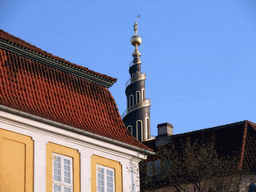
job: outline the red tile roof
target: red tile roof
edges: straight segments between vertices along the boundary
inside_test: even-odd
[[[55,69],[33,60],[6,50],[0,48],[0,104],[12,108],[74,127],[128,144],[145,149],[151,150],[134,138],[125,127],[117,108],[113,97],[108,89],[102,86],[82,78],[76,77],[62,71]],[[0,30],[0,38],[19,45],[45,55],[62,61],[81,69],[91,71],[86,68],[73,64],[52,55],[13,36]],[[114,80],[115,79],[92,71],[91,72],[100,76]]]
[[[80,66],[70,62],[58,57],[51,54],[45,51],[44,51],[37,47],[28,43],[23,40],[16,37],[0,29],[0,39],[18,46],[27,50],[30,50],[37,53],[53,59],[67,64],[73,67],[87,72],[87,73],[91,73],[99,77],[101,77],[109,81],[114,81],[115,83],[117,79],[103,74],[98,73],[89,69],[85,67]]]

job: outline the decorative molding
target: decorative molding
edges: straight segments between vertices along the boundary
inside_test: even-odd
[[[98,77],[94,74],[90,74],[86,71],[76,68],[75,67],[63,62],[58,61],[54,59],[38,53],[10,43],[1,39],[0,40],[0,48],[14,53],[36,61],[41,63],[46,64],[46,65],[62,71],[78,77],[83,78],[90,81],[98,84],[103,86],[107,88],[111,87],[115,82],[113,81],[107,81],[109,80],[102,78],[104,77]]]
[[[20,123],[22,120],[22,124],[26,125],[33,126],[33,131],[41,130],[49,132],[52,134],[57,134],[59,138],[61,136],[64,140],[68,140],[64,138],[69,138],[68,141],[70,142],[74,142],[75,141],[79,143],[81,143],[77,141],[82,141],[83,145],[86,144],[88,147],[97,148],[97,150],[103,150],[104,152],[111,148],[111,151],[116,151],[112,149],[114,144],[118,147],[116,148],[122,147],[128,150],[122,150],[118,149],[117,153],[121,155],[120,151],[124,153],[121,154],[123,155],[127,154],[132,156],[129,151],[131,150],[136,152],[137,155],[138,151],[142,156],[147,155],[154,155],[155,153],[149,150],[144,149],[139,147],[124,143],[117,140],[112,139],[86,131],[70,126],[66,125],[53,121],[43,118],[30,114],[0,105],[0,110],[2,110],[8,113],[10,113],[16,116],[17,115],[24,118],[37,122],[37,125],[33,124],[30,123],[30,121],[22,119],[18,119],[17,117],[13,117],[8,114],[5,115],[0,113],[0,117],[1,117],[7,120],[11,118],[11,121]],[[47,125],[52,126],[58,128],[60,128],[61,132],[61,133],[51,127],[45,126]],[[82,139],[85,135],[87,137],[86,142],[75,134],[81,135]],[[98,140],[97,144],[94,140]],[[70,130],[71,133],[67,134]],[[0,124],[1,122],[1,118],[0,119]],[[39,124],[39,123],[43,123],[43,124]],[[139,155],[138,158],[140,158]],[[65,132],[68,131],[67,133]],[[92,144],[93,141],[93,146]]]

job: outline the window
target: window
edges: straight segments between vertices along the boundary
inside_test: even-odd
[[[97,164],[97,192],[115,192],[115,183],[114,178],[115,180],[115,174],[114,169],[108,167],[102,166]]]
[[[137,120],[136,122],[137,136],[136,138],[140,141],[144,140],[143,139],[143,135],[142,122],[141,120]]]
[[[47,192],[52,191],[57,191],[57,192],[61,190],[61,192],[80,192],[80,154],[78,150],[57,144],[49,142],[48,142],[46,146],[46,190]],[[56,177],[54,179],[54,176],[58,176]],[[55,189],[54,188],[54,184],[55,186],[56,184]]]
[[[72,158],[65,156],[59,154],[53,153],[52,158],[53,158],[52,163],[53,163],[52,168],[53,168],[52,173],[52,186],[53,192],[73,192],[73,165]]]
[[[146,117],[146,126],[147,136],[146,134],[147,138],[147,139],[151,137],[150,132],[150,121],[148,117]]]
[[[131,132],[129,133],[134,134],[132,133],[133,129],[132,131],[132,126],[130,125],[126,128]]]
[[[146,90],[142,89],[142,99],[140,100],[145,101],[145,91]]]
[[[134,104],[134,97],[135,96],[131,95],[129,97],[129,107],[132,107]]]
[[[138,91],[136,91],[136,103],[139,103],[140,101],[140,92]]]
[[[139,72],[137,70],[135,74],[136,80],[138,78],[139,74]]]
[[[93,192],[97,192],[101,191],[108,192],[108,191],[113,192],[121,192],[123,188],[123,181],[125,181],[123,178],[122,170],[122,166],[120,162],[95,155],[92,155],[91,160],[91,191]],[[102,189],[103,181],[104,178],[104,187],[106,187]],[[111,183],[113,184],[113,189],[111,184]]]

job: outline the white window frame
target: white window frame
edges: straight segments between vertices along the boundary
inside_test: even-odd
[[[145,101],[145,89],[142,89],[141,94],[142,92],[141,97],[141,101]]]
[[[61,187],[61,191],[64,192],[64,187],[71,188],[71,192],[73,192],[74,185],[73,182],[73,159],[70,157],[63,155],[55,153],[52,153],[52,191],[54,192],[54,185],[62,186]],[[61,159],[61,182],[57,181],[54,180],[54,157],[60,157]],[[71,181],[70,184],[64,182],[64,159],[70,160],[70,177]]]
[[[144,122],[145,126],[145,139],[149,139],[150,137],[150,126],[149,128],[150,124],[150,120],[149,117],[146,117],[145,120],[145,124]]]
[[[97,192],[99,192],[98,189],[98,172],[100,169],[104,169],[104,192],[107,192],[107,173],[106,175],[107,170],[112,171],[113,171],[113,192],[115,192],[115,186],[116,188],[115,183],[115,169],[108,167],[97,164],[96,165],[96,171],[97,169],[96,174],[96,180],[97,186],[96,184],[97,188]]]

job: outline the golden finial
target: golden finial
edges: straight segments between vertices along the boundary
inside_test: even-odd
[[[142,40],[137,34],[138,30],[138,18],[140,18],[140,15],[138,15],[137,18],[137,22],[135,22],[134,26],[133,24],[135,34],[136,35],[132,36],[131,40],[131,44],[136,47],[137,50],[137,46],[139,46],[141,44]]]

